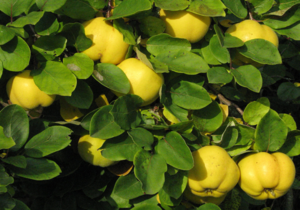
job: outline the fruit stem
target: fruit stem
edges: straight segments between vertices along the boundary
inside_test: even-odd
[[[250,20],[254,20],[252,13],[250,9],[250,5],[248,1],[246,1],[248,11],[249,17]]]

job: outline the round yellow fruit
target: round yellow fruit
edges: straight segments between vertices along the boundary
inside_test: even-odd
[[[117,163],[117,161],[112,161],[102,156],[101,152],[102,151],[98,149],[104,144],[105,140],[97,138],[94,138],[89,135],[84,135],[79,139],[78,146],[78,152],[82,159],[87,162],[93,165],[103,167],[107,167],[113,165]]]
[[[194,167],[189,171],[188,176],[188,188],[191,194],[198,196],[203,198],[208,197],[220,198],[225,196],[229,191],[233,189],[239,180],[240,174],[239,169],[237,165],[232,159],[226,151],[226,150],[218,146],[212,145],[208,145],[210,146],[205,146],[192,153],[194,160]]]
[[[49,95],[39,89],[35,83],[33,78],[30,74],[31,70],[26,70],[22,72],[11,78],[8,82],[6,86],[6,90],[9,98],[12,104],[16,104],[22,107],[26,110],[29,110],[34,109],[40,106],[45,107],[50,106],[54,101],[56,96],[54,95]]]
[[[129,58],[120,63],[118,66],[126,75],[129,81],[131,86],[130,89],[129,94],[134,94],[139,96],[143,99],[144,103],[141,105],[144,106],[148,105],[153,102],[159,97],[159,93],[160,89],[164,82],[163,74],[159,74],[155,72],[146,65],[141,61],[135,58]],[[123,94],[113,91],[117,96],[122,96]]]
[[[286,154],[278,152],[271,154],[264,152],[250,154],[241,159],[238,164],[241,174],[239,182],[241,189],[253,198],[258,200],[275,199],[284,195],[291,187],[295,177],[295,166],[293,162]]]
[[[184,192],[184,197],[191,202],[195,204],[213,203],[214,204],[219,205],[225,200],[227,193],[223,195],[220,197],[216,197],[208,196],[204,197],[196,195],[192,193],[189,187],[187,187]]]
[[[272,43],[277,47],[278,47],[279,43],[278,37],[274,31],[268,26],[260,24],[256,21],[254,20],[245,20],[241,22],[233,25],[228,28],[226,32],[227,33],[242,40],[244,42],[254,39],[263,39],[271,42]],[[236,53],[233,58],[232,62],[237,65],[242,66],[240,65],[250,64],[254,66],[259,67],[263,66],[263,64],[260,64],[248,58],[247,58],[239,53]]]
[[[123,36],[117,29],[112,26],[110,22],[104,20],[104,17],[99,17],[92,19],[83,23],[85,31],[85,35],[93,41],[93,43],[91,47],[87,49],[82,52],[90,57],[93,61],[99,60],[103,63],[107,63],[118,64],[124,60],[129,46],[130,45],[123,41]]]
[[[185,11],[169,11],[161,9],[159,13],[161,19],[165,22],[166,26],[166,33],[174,37],[187,39],[189,42],[194,43],[199,41],[205,36],[208,31],[211,22],[211,18],[206,16],[202,16]]]

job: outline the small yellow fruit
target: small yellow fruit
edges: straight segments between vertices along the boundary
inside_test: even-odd
[[[112,161],[102,156],[101,152],[102,151],[98,149],[104,144],[105,140],[97,138],[94,138],[89,135],[84,135],[79,139],[78,146],[78,152],[82,159],[87,162],[93,165],[103,167],[109,167],[107,166],[113,165],[117,163],[117,161]]]
[[[196,151],[192,153],[194,160],[194,167],[189,171],[188,176],[188,189],[190,190],[190,194],[204,198],[209,197],[220,198],[226,196],[227,193],[235,187],[239,180],[240,174],[239,169],[237,165],[232,159],[226,151],[226,150],[218,146],[211,145],[209,146],[205,146]]]
[[[189,187],[187,187],[184,192],[184,197],[188,200],[195,204],[213,203],[214,204],[219,205],[225,200],[227,193],[220,197],[213,197],[209,196],[203,197],[196,195],[192,193]]]
[[[75,107],[70,104],[62,97],[60,97],[60,114],[63,119],[67,122],[68,122],[76,120],[84,115],[84,114],[80,112],[80,110],[76,107]]]
[[[271,42],[272,43],[277,47],[278,47],[279,43],[278,37],[274,31],[268,26],[259,24],[257,21],[253,20],[245,20],[241,22],[233,25],[228,28],[226,32],[227,33],[242,40],[244,42],[254,39],[264,39]],[[253,66],[260,67],[264,64],[260,64],[246,57],[237,52],[232,61],[232,62],[237,65],[252,64]]]
[[[240,169],[241,174],[239,182],[241,189],[253,198],[258,200],[275,199],[284,195],[289,190],[293,183],[295,176],[295,166],[293,162],[287,155],[283,153],[277,152],[270,154],[266,152],[260,152],[258,153],[252,153],[246,156],[239,161],[238,165]]]
[[[30,70],[26,70],[21,73],[20,73],[13,77],[9,80],[6,86],[6,90],[9,98],[12,104],[16,104],[22,107],[26,110],[29,110],[34,109],[40,106],[45,107],[50,106],[54,101],[56,97],[56,95],[49,95],[39,89],[36,85],[34,81],[32,76],[30,76]]]
[[[222,26],[227,28],[233,25],[231,20],[229,19],[224,19],[220,21],[219,22],[221,26],[222,24]]]
[[[130,58],[125,60],[117,66],[126,74],[131,86],[130,89],[129,94],[134,94],[139,96],[143,99],[144,103],[143,102],[142,107],[150,104],[156,100],[159,96],[159,91],[164,81],[163,75],[155,72],[146,65],[141,61],[135,58]],[[117,96],[122,96],[123,94],[113,91]]]
[[[159,13],[161,19],[165,22],[166,26],[166,33],[174,37],[187,39],[189,42],[194,43],[199,41],[205,36],[208,31],[211,22],[211,18],[206,16],[202,16],[185,11],[169,11],[161,9]]]
[[[83,23],[84,28],[86,36],[91,39],[93,43],[91,47],[82,52],[90,57],[93,61],[99,60],[103,63],[107,63],[118,64],[124,60],[129,46],[130,45],[123,41],[123,35],[107,21],[106,22],[104,17],[98,17],[93,19],[92,19]]]

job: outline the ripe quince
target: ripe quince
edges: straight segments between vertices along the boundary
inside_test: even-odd
[[[84,135],[79,139],[78,146],[78,152],[82,159],[87,162],[93,165],[103,167],[107,167],[115,164],[119,161],[113,161],[106,158],[102,156],[101,152],[102,151],[98,149],[104,144],[105,140],[97,138],[94,138],[89,135]]]
[[[118,64],[124,60],[129,46],[130,45],[123,41],[123,35],[115,28],[112,25],[109,21],[105,21],[105,17],[97,17],[83,23],[84,28],[86,36],[92,40],[93,42],[92,46],[82,52],[90,57],[93,61],[99,60],[103,63],[107,63]]]
[[[226,32],[227,33],[242,40],[244,42],[254,39],[263,39],[269,41],[275,45],[277,48],[279,44],[279,42],[278,37],[274,31],[268,26],[260,24],[257,21],[253,20],[245,20],[241,22],[233,25],[228,28]],[[258,63],[249,58],[246,57],[237,52],[236,52],[233,58],[232,62],[237,65],[239,66],[247,64],[250,64],[256,67],[260,67],[264,65],[259,63]]]
[[[224,199],[226,195],[229,191],[233,189],[238,182],[240,177],[239,169],[237,165],[229,155],[226,150],[218,146],[214,145],[208,145],[210,146],[205,146],[197,150],[192,153],[194,160],[194,167],[189,171],[188,176],[188,182],[185,194],[185,197],[193,202],[201,203],[204,202],[213,202],[217,204],[221,203]]]
[[[293,162],[287,155],[283,153],[277,152],[270,154],[266,152],[261,152],[257,153],[252,153],[246,156],[239,161],[238,165],[240,169],[241,174],[239,182],[241,189],[245,192],[251,197],[258,200],[275,199],[284,195],[289,190],[293,183],[295,176],[295,166]]]
[[[141,106],[145,106],[150,104],[156,100],[159,96],[160,89],[164,82],[164,78],[163,75],[154,71],[141,61],[135,58],[129,58],[120,63],[118,66],[126,75],[131,85],[130,89],[129,94],[134,94],[140,96],[144,102]],[[123,94],[113,91],[118,97],[122,96]]]
[[[50,106],[54,101],[56,97],[56,95],[49,95],[44,92],[38,88],[34,81],[33,77],[30,74],[31,70],[26,70],[22,72],[11,78],[8,82],[6,86],[6,90],[9,98],[12,104],[16,104],[22,107],[26,110],[31,110],[36,108],[40,106],[45,107]]]
[[[166,33],[174,37],[187,39],[189,42],[194,43],[199,41],[205,36],[208,31],[211,22],[211,18],[206,16],[201,16],[190,12],[184,11],[170,11],[161,9],[159,13],[161,19],[165,22],[166,26]]]

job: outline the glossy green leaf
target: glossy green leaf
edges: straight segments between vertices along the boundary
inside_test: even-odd
[[[9,26],[16,27],[24,27],[26,25],[34,25],[41,19],[44,14],[44,12],[40,11],[34,11],[25,16],[23,16],[19,18],[15,21],[10,24],[9,25]]]
[[[212,53],[217,60],[222,63],[229,63],[230,61],[230,55],[228,49],[223,46],[223,48],[221,45],[216,35],[214,35],[210,40],[209,45]]]
[[[254,9],[254,12],[258,14],[259,15],[263,14],[269,11],[272,7],[274,3],[274,1],[272,0],[251,0],[251,3]]]
[[[255,129],[251,127],[245,125],[239,124],[237,124],[237,128],[239,135],[238,133],[238,138],[236,144],[235,144],[236,146],[241,145],[245,145],[250,144],[248,143],[254,141],[254,139]]]
[[[225,67],[213,67],[209,69],[207,73],[208,82],[212,84],[226,84],[231,82],[233,78],[233,77],[228,71]]]
[[[111,160],[118,161],[124,160],[133,161],[135,155],[140,149],[140,147],[133,141],[131,137],[124,133],[124,134],[118,136],[107,140],[102,146],[101,149],[103,149],[101,153],[105,157]]]
[[[0,126],[0,140],[1,138],[0,146],[0,150],[4,149],[8,149],[12,147],[16,144],[14,141],[12,137],[7,137],[5,134],[3,130],[3,128],[4,127]]]
[[[16,145],[10,148],[10,151],[18,151],[25,143],[28,137],[29,133],[29,120],[27,115],[24,109],[21,107],[17,105],[11,105],[2,109],[0,113],[0,125],[1,127],[2,125],[5,136],[10,137],[13,139],[16,144]]]
[[[151,62],[149,60],[146,54],[140,50],[142,48],[139,48],[135,46],[134,45],[133,49],[136,53],[136,57],[141,61],[147,66],[151,69],[155,70],[154,69]]]
[[[4,68],[3,70],[3,64],[1,60],[0,61],[0,79],[1,79],[3,72]]]
[[[300,87],[296,87],[293,83],[289,82],[284,82],[280,84],[277,90],[277,92],[278,98],[284,101],[296,100],[297,99],[300,97]]]
[[[154,142],[154,138],[151,132],[145,129],[141,128],[135,128],[128,131],[128,134],[132,139],[134,143],[141,147],[144,147],[145,150],[150,150],[152,149],[152,145]]]
[[[4,68],[10,71],[13,71],[18,72],[23,70],[29,65],[30,57],[31,59],[31,54],[30,49],[26,42],[21,38],[17,36],[14,37],[14,38],[5,44],[1,46],[0,47],[0,60],[2,61],[3,65]]]
[[[266,40],[262,39],[251,39],[253,40],[246,41],[242,47],[238,48],[237,48],[240,53],[246,57],[251,59],[259,63],[264,64],[272,65],[281,64],[282,60],[279,52],[276,46],[270,42]]]
[[[166,53],[172,51],[184,50],[189,51],[191,50],[191,46],[190,42],[185,39],[175,38],[167,34],[163,33],[153,36],[151,36],[147,41],[146,49],[147,47],[147,49],[151,54],[156,56],[162,53]]]
[[[189,6],[190,2],[185,0],[154,0],[156,6],[162,9],[167,10],[176,11],[180,10],[184,10]]]
[[[159,18],[152,16],[148,16],[140,20],[139,21],[139,27],[142,33],[143,33],[149,36],[150,37],[160,34],[164,32],[166,27],[164,22]]]
[[[119,32],[123,34],[123,38],[124,42],[125,42],[130,45],[135,45],[136,43],[136,39],[134,34],[133,27],[131,25],[124,23],[126,22],[122,19],[118,19],[113,21],[113,27],[117,29]]]
[[[81,126],[86,130],[90,130],[90,123],[93,116],[98,110],[100,108],[96,109],[95,109],[91,111],[84,116],[81,121]]]
[[[93,76],[99,83],[108,88],[117,92],[124,93],[122,94],[127,94],[130,90],[130,84],[128,79],[124,72],[118,67],[112,64],[104,63],[100,63],[96,65],[96,69],[94,72]]]
[[[12,209],[16,206],[16,202],[15,199],[13,199],[9,193],[3,193],[5,194],[1,194],[0,199],[0,205],[3,210],[8,210]]]
[[[28,157],[27,159],[26,157],[27,165],[25,169],[17,168],[11,168],[12,171],[19,176],[22,177],[29,179],[36,180],[49,180],[57,176],[61,173],[61,169],[60,168],[54,161],[42,158],[38,159]]]
[[[110,113],[110,112],[113,107],[112,105],[108,105],[100,108],[92,117],[90,124],[90,134],[92,137],[104,139],[112,138],[118,136],[124,132],[124,130],[115,122],[113,117]]]
[[[227,48],[235,48],[240,47],[244,45],[244,42],[240,39],[236,37],[229,34],[230,33],[225,33],[224,36],[224,47]]]
[[[216,59],[211,50],[210,46],[208,42],[204,42],[204,40],[201,45],[201,54],[206,62],[211,65],[221,65],[221,63]]]
[[[163,189],[167,194],[176,199],[180,198],[180,197],[183,193],[186,187],[188,180],[188,172],[186,171],[179,170],[176,174],[172,175],[171,175],[168,173],[165,174],[165,182],[163,188]]]
[[[14,178],[4,171],[0,171],[0,184],[1,188],[3,186],[7,186],[14,183]]]
[[[222,86],[220,92],[221,90],[221,92],[227,99],[235,101],[241,101],[245,100],[245,96],[241,94],[241,92],[233,87],[229,86]]]
[[[205,73],[208,71],[209,67],[208,65],[201,56],[185,50],[179,50],[177,51],[161,53],[157,55],[156,59],[165,64],[168,65],[169,69],[175,72],[180,73],[191,75],[194,75],[200,73]]]
[[[137,1],[133,0],[127,0],[125,1],[124,1],[116,7],[114,9],[113,14],[111,17],[107,18],[107,20],[111,20],[120,18],[136,14],[143,11],[150,10],[152,7],[152,3],[148,0],[141,0]]]
[[[141,122],[141,116],[137,109],[143,102],[141,98],[139,96],[131,94],[129,94],[120,97],[116,100],[111,111],[110,112],[114,118],[115,121],[121,128],[125,130],[129,130],[138,126]]]
[[[169,73],[168,66],[165,64],[159,61],[153,56],[151,54],[149,61],[150,61],[154,71],[157,73]]]
[[[211,133],[216,130],[222,125],[223,121],[223,114],[221,109],[217,102],[213,101],[210,104],[202,109],[196,110],[193,113],[192,118],[194,121],[195,126],[200,132],[207,133]]]
[[[49,60],[53,60],[57,57],[61,55],[64,51],[66,47],[67,40],[65,37],[58,35],[54,36],[41,36],[32,46],[32,52],[34,53],[38,60],[42,61]]]
[[[5,0],[0,2],[0,10],[4,13],[9,16],[15,17],[22,14],[23,12],[27,10],[30,5],[32,1],[33,0]]]
[[[71,141],[69,136],[72,132],[73,131],[68,128],[63,126],[51,126],[46,129],[40,133],[34,136],[26,143],[25,148],[25,154],[30,157],[37,158],[45,157],[46,156],[53,153],[63,149],[69,145]]]
[[[283,145],[286,140],[286,139],[288,132],[288,128],[285,124],[281,119],[276,111],[270,109],[268,113],[261,119],[257,126],[257,128],[255,134],[255,148],[258,148],[259,151],[276,151]]]
[[[231,73],[234,77],[236,81],[240,86],[245,87],[257,93],[259,93],[261,89],[262,85],[262,77],[260,72],[258,69],[251,65],[245,65],[231,70]]]
[[[170,196],[164,189],[163,187],[159,192],[158,194],[160,202],[160,205],[165,209],[169,209],[172,205],[172,207],[174,206],[178,206],[182,200],[182,197],[181,197],[178,199],[176,199]]]
[[[140,181],[138,181],[134,175],[135,174],[127,174],[129,175],[119,177],[114,186],[114,190],[113,188],[114,194],[115,194],[125,199],[132,199],[140,196],[144,194],[144,192],[142,189],[142,185]]]
[[[169,126],[169,129],[173,131],[177,131],[179,133],[191,133],[193,129],[194,125],[193,121],[191,120],[188,121],[180,122],[173,124]]]
[[[168,164],[176,168],[183,170],[189,170],[193,167],[194,163],[193,158],[191,152],[189,148],[184,140],[181,135],[174,131],[170,131],[172,132],[167,133],[166,137],[158,141],[157,150],[158,154],[159,154],[166,160],[167,164]]]
[[[215,17],[220,16],[224,16],[226,15],[224,9],[226,8],[224,4],[223,4],[221,0],[193,0],[195,1],[191,1],[189,8],[186,10],[203,16],[206,16]]]
[[[10,29],[14,31],[15,34],[25,39],[29,38],[29,34],[27,32],[24,28],[18,28],[10,27]]]
[[[73,91],[71,96],[66,96],[65,99],[68,103],[75,107],[82,109],[88,109],[91,105],[93,101],[93,92],[91,88],[86,82],[82,80],[78,80],[77,85],[75,90]]]
[[[25,156],[21,155],[17,155],[15,156],[11,156],[7,157],[4,159],[2,159],[2,161],[8,164],[21,168],[26,168],[27,163],[26,160]]]
[[[225,130],[221,138],[221,141],[219,145],[220,146],[225,149],[228,149],[232,147],[236,144],[238,137],[239,133],[237,128],[234,126],[230,126],[229,124]]]
[[[30,210],[30,208],[23,202],[17,199],[15,199],[16,204],[14,208],[11,210]]]
[[[105,0],[96,0],[98,1],[91,0],[87,0],[91,6],[92,6],[97,9],[100,9],[98,10],[105,8],[103,7],[107,6],[107,1]]]
[[[269,26],[274,29],[278,29],[285,28],[299,21],[300,17],[300,9],[299,7],[295,7],[293,8],[292,8],[285,13],[285,15],[280,18],[272,17],[265,20],[264,19],[264,24]]]
[[[36,33],[40,35],[45,36],[51,35],[55,33],[59,30],[59,23],[57,19],[56,15],[53,15],[55,14],[49,12],[45,12],[43,16],[36,24],[34,30],[35,28]]]
[[[172,101],[177,105],[186,109],[193,109],[193,110],[197,109],[201,109],[205,107],[209,104],[211,103],[211,99],[206,89],[199,85],[194,83],[185,81],[182,81],[172,86],[170,90],[171,92]]]
[[[244,111],[243,120],[246,122],[250,125],[257,125],[264,115],[268,113],[270,109],[270,103],[268,99],[269,98],[261,97],[263,98],[259,98],[257,101],[251,102],[247,105]]]
[[[8,27],[4,26],[5,25],[0,25],[0,45],[3,45],[13,39],[15,35],[15,32]]]
[[[211,203],[207,203],[203,205],[202,205],[198,208],[196,209],[199,210],[221,210],[221,208],[215,204]]]
[[[271,65],[273,66],[267,65],[269,66],[265,66],[261,71],[261,73],[263,80],[263,86],[267,86],[271,85],[275,83],[284,77],[286,73],[286,67],[283,65]]]
[[[134,173],[136,177],[136,178],[140,180],[142,184],[142,188],[146,194],[154,194],[158,192],[163,186],[165,179],[164,174],[167,170],[167,166],[166,162],[163,157],[159,154],[152,154],[142,149],[141,150],[135,154],[133,162],[135,167],[134,168]]]
[[[245,145],[236,145],[228,149],[226,149],[226,150],[230,156],[235,157],[233,156],[237,156],[245,153],[250,149],[252,145],[252,141],[250,141]]]
[[[223,2],[228,9],[236,16],[241,19],[247,18],[245,17],[248,15],[248,11],[246,7],[245,2],[240,0],[223,0]]]
[[[46,0],[36,0],[36,4],[40,10],[45,11],[53,12],[61,7],[65,4],[67,0],[50,0],[52,1]]]
[[[297,129],[297,125],[293,117],[289,114],[286,114],[283,113],[279,114],[280,118],[284,121],[288,128],[288,130],[289,132]]]
[[[131,209],[132,210],[161,210],[161,208],[155,204],[142,204],[137,206],[136,206]]]
[[[75,53],[74,55],[63,59],[63,63],[78,79],[85,79],[89,78],[92,74],[94,69],[94,63],[86,54],[80,53]]]
[[[291,157],[300,155],[300,131],[296,130],[295,131],[289,132],[289,133],[285,142],[281,148],[278,151],[286,154]]]

